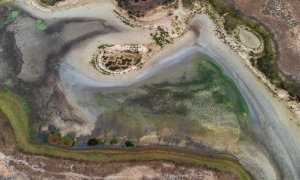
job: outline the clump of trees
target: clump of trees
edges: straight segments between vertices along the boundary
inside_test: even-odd
[[[54,145],[59,144],[59,143],[61,139],[61,137],[57,134],[54,132],[52,132],[52,133],[48,135],[47,140],[47,142]]]
[[[61,138],[60,145],[67,146],[73,146],[75,143],[74,138],[70,136],[64,136]]]
[[[135,146],[133,142],[128,140],[125,141],[125,146],[128,147],[134,147]]]
[[[90,146],[96,146],[101,144],[105,144],[105,140],[104,142],[101,138],[90,138],[92,139],[88,140],[87,145]],[[111,145],[117,145],[118,143],[118,139],[116,137],[112,137],[112,139],[108,142],[110,146]],[[133,142],[129,140],[125,140],[127,141],[124,141],[124,145],[127,147],[133,147],[135,146]],[[123,144],[122,142],[121,144]]]
[[[118,141],[116,137],[114,137],[110,140],[109,144],[110,142],[110,145],[115,145],[119,142]]]
[[[164,30],[161,26],[158,26],[155,33],[154,34],[152,33],[150,34],[152,38],[155,42],[158,45],[162,48],[167,44],[168,44],[172,43],[173,39],[174,38],[171,38],[168,32]]]
[[[55,132],[51,132],[46,138],[46,142],[50,143],[48,144],[56,145],[69,146],[73,146],[75,143],[75,141],[73,137],[69,136],[62,136],[62,138],[60,134]]]
[[[97,138],[93,138],[91,139],[87,142],[88,147],[89,146],[95,146],[100,144],[104,144],[106,142],[104,141],[100,138],[95,139]]]

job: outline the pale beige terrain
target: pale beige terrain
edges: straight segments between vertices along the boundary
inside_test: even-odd
[[[246,30],[240,30],[239,35],[239,37],[242,43],[247,46],[251,48],[258,48],[261,44],[260,40],[259,38],[255,36],[256,35]]]

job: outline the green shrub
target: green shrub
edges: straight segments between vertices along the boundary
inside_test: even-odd
[[[75,143],[74,138],[70,136],[63,136],[60,141],[60,145],[67,146],[73,146]]]
[[[175,106],[174,112],[178,115],[187,115],[187,114],[189,110],[186,105],[182,104],[181,104],[177,106]]]
[[[192,9],[193,8],[193,4],[194,0],[182,0],[183,7],[188,9]]]
[[[133,142],[128,140],[125,141],[125,146],[127,147],[131,147],[135,146]]]
[[[14,84],[12,80],[10,79],[8,79],[4,81],[2,85],[2,87],[4,91],[8,91],[12,90],[12,89],[14,86]]]
[[[290,95],[294,97],[299,101],[300,99],[300,86],[297,82],[293,81],[289,80],[291,81],[286,81],[282,84],[282,88],[286,89],[289,93]]]
[[[47,29],[47,25],[41,20],[36,20],[36,29],[40,31],[43,31]]]
[[[116,145],[118,142],[117,138],[115,137],[113,137],[110,141],[110,145]]]
[[[95,146],[99,144],[97,139],[93,138],[89,140],[87,144],[89,146]]]
[[[60,135],[56,134],[55,132],[51,132],[47,137],[47,142],[50,144],[55,145],[60,143],[61,139]]]

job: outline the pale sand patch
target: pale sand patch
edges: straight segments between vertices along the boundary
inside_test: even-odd
[[[214,172],[210,170],[206,170],[193,168],[189,168],[189,169],[182,167],[179,169],[186,171],[182,173],[173,171],[160,172],[162,171],[160,169],[156,170],[150,167],[146,166],[134,166],[136,167],[131,167],[123,169],[121,172],[107,176],[107,177],[103,178],[107,180],[114,179],[132,180],[145,179],[196,179],[209,180],[213,180],[218,179]],[[163,163],[165,167],[172,167],[172,165],[167,165],[167,163]]]
[[[5,178],[9,178],[14,176],[13,168],[12,170],[11,168],[7,163],[5,160],[6,156],[0,152],[0,177],[3,176]]]
[[[10,178],[14,176],[14,173],[12,169],[2,160],[0,160],[0,177],[3,176],[5,178]]]
[[[259,48],[261,44],[260,40],[256,35],[249,31],[244,29],[241,29],[239,32],[239,37],[241,41],[241,43],[250,48],[256,49],[254,48]]]
[[[137,167],[133,167],[127,168],[116,174],[108,176],[104,179],[120,179],[120,178],[124,180],[133,180],[149,178],[151,179],[160,177],[160,174],[152,169],[146,166],[135,166]]]

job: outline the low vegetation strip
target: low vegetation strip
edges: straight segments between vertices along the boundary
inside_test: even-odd
[[[31,137],[29,115],[25,101],[15,95],[15,94],[7,92],[0,92],[0,108],[8,118],[14,130],[16,138],[17,145],[22,151],[39,155],[43,155],[80,160],[99,161],[103,162],[116,161],[134,161],[157,160],[164,160],[193,165],[206,167],[212,169],[230,172],[236,175],[240,179],[252,179],[248,172],[239,165],[235,160],[223,157],[215,157],[205,156],[193,153],[187,153],[186,151],[176,150],[174,148],[160,147],[128,149],[81,149],[79,150],[67,148],[62,148],[46,145],[30,143]]]

